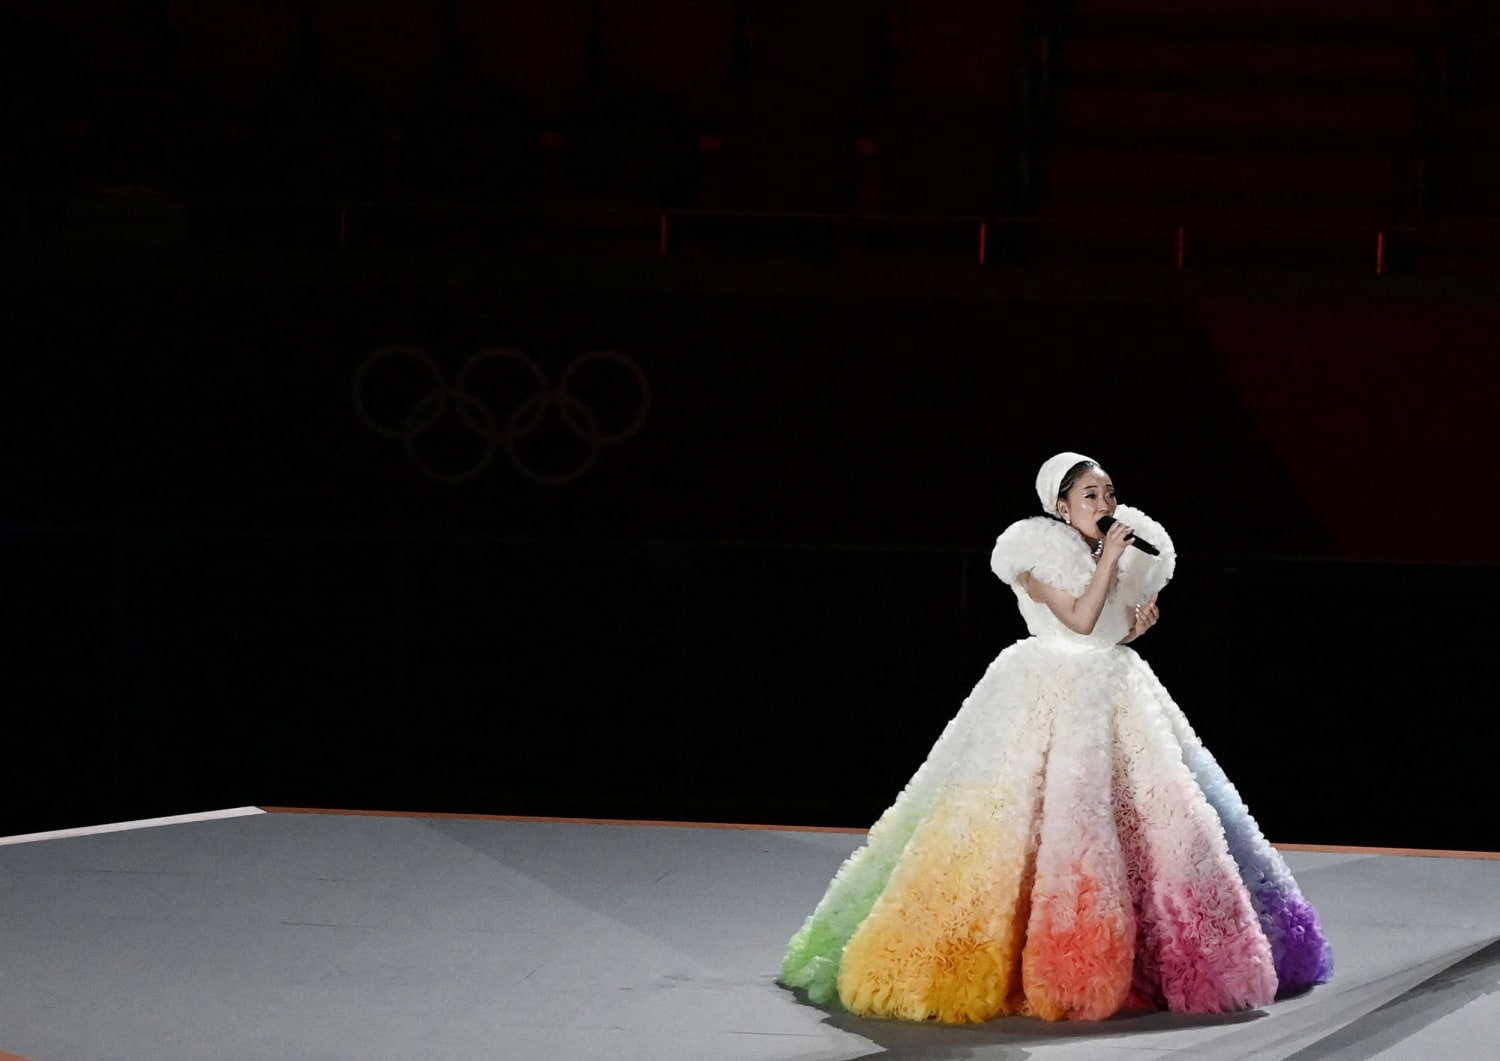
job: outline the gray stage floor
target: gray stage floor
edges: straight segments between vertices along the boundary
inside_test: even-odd
[[[99,832],[0,841],[0,1050],[34,1061],[274,1061],[457,1059],[703,1061],[846,1061],[857,1059],[1434,1058],[1493,1058],[1500,1025],[1500,859],[1316,851],[1287,853],[1305,891],[1320,909],[1337,950],[1337,978],[1307,995],[1233,1018],[1193,1019],[1160,1015],[1077,1026],[1014,1018],[961,1028],[860,1020],[808,1006],[772,983],[782,948],[860,836],[837,832],[264,812],[248,807],[208,818]]]

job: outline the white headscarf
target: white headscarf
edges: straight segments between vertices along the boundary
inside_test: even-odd
[[[1036,490],[1044,511],[1049,515],[1056,516],[1059,491],[1064,477],[1071,468],[1082,462],[1094,463],[1090,457],[1074,452],[1063,452],[1055,455],[1042,464],[1036,479]]]

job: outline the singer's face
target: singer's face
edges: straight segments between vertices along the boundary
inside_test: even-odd
[[[1102,535],[1097,526],[1098,517],[1106,515],[1113,516],[1118,503],[1111,478],[1101,470],[1089,469],[1079,477],[1060,506],[1062,515],[1070,521],[1072,526],[1081,533],[1093,539]]]

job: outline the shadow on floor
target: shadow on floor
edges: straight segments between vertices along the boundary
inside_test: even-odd
[[[825,1024],[871,1041],[881,1048],[852,1061],[967,1061],[981,1057],[986,1061],[1024,1061],[1033,1055],[1029,1048],[1066,1040],[1122,1037],[1140,1033],[1220,1027],[1244,1024],[1267,1016],[1260,1009],[1225,1015],[1174,1014],[1165,1012],[1121,1016],[1098,1022],[1068,1021],[1051,1022],[1032,1017],[1006,1017],[982,1024],[961,1025],[864,1018],[842,1011],[826,1011]],[[795,991],[798,1002],[821,1010],[800,991]]]

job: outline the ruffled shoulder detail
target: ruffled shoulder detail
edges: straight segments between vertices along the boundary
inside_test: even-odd
[[[1048,584],[1078,596],[1086,589],[1093,570],[1093,565],[1087,546],[1079,535],[1063,523],[1045,516],[1037,516],[1018,521],[1006,528],[998,538],[991,557],[992,570],[1003,581],[1014,587],[1020,574],[1027,571]]]
[[[1127,548],[1120,559],[1117,592],[1122,601],[1132,606],[1147,599],[1166,585],[1175,571],[1176,556],[1174,543],[1162,525],[1137,508],[1121,504],[1116,508],[1116,518],[1132,527],[1139,538],[1157,547],[1161,555],[1153,556],[1133,547]]]

